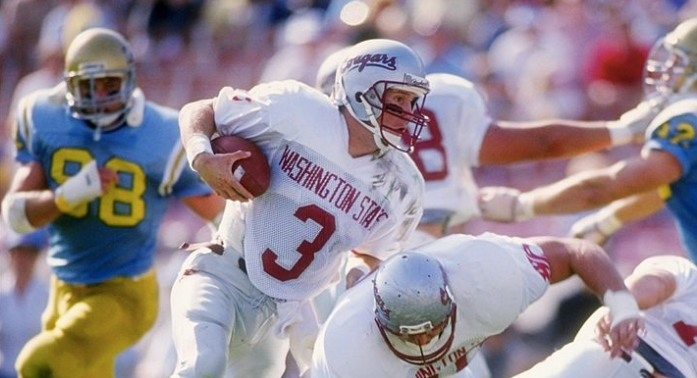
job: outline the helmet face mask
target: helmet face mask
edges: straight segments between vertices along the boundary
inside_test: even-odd
[[[352,116],[373,133],[376,144],[382,151],[392,148],[407,152],[411,151],[423,128],[427,125],[428,118],[420,112],[429,90],[429,85],[425,77],[423,65],[419,57],[407,46],[399,42],[383,39],[376,39],[362,42],[346,50],[343,60],[337,69],[334,88],[334,97],[338,104],[346,107]],[[415,97],[409,112],[388,103],[388,94],[390,89],[408,92]],[[405,131],[392,128],[385,124],[388,114],[409,122]]]
[[[655,43],[650,52],[644,68],[644,92],[647,99],[656,98],[661,99],[673,95],[697,91],[697,19],[692,19],[682,23],[673,31]]]
[[[444,357],[449,351],[454,339],[457,308],[452,298],[444,271],[437,260],[421,253],[405,252],[390,258],[381,265],[373,281],[375,309],[375,322],[388,348],[399,358],[411,364],[424,365],[434,362]]]
[[[66,99],[70,115],[75,118],[87,121],[96,128],[95,140],[102,131],[110,131],[121,126],[130,108],[133,94],[136,87],[135,80],[135,63],[129,44],[122,36],[111,30],[99,28],[93,28],[80,33],[72,42],[66,54],[64,79],[67,87]]]

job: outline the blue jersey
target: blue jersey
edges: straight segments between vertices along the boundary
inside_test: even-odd
[[[647,132],[647,141],[644,148],[656,149],[664,151],[673,155],[682,167],[682,176],[667,188],[662,188],[661,192],[668,207],[675,219],[683,246],[692,261],[697,262],[697,97],[690,97],[673,103],[658,115]]]
[[[98,141],[94,141],[94,130],[85,122],[68,116],[64,100],[64,85],[38,91],[24,98],[17,111],[17,162],[37,162],[43,167],[48,188],[54,189],[79,171],[83,165],[95,159],[98,166],[110,168],[118,174],[118,185],[103,195],[60,216],[49,227],[50,235],[48,261],[57,277],[66,282],[77,284],[88,284],[101,282],[117,276],[137,276],[149,270],[153,263],[159,226],[167,209],[170,196],[181,197],[207,194],[212,191],[188,166],[179,135],[177,111],[148,102],[134,110],[143,114],[129,114],[129,122],[140,121],[136,126],[127,125],[110,132],[103,133]]]

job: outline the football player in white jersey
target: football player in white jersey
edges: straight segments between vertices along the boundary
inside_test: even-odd
[[[505,164],[552,158],[565,158],[588,152],[625,144],[641,139],[649,122],[660,110],[660,104],[647,101],[628,111],[617,120],[607,121],[583,121],[554,119],[525,122],[514,122],[493,119],[488,112],[484,98],[472,82],[452,74],[437,73],[427,75],[431,90],[423,112],[429,116],[429,126],[414,145],[414,151],[410,155],[425,178],[427,196],[424,200],[424,214],[416,231],[409,242],[409,246],[415,246],[451,232],[462,232],[465,222],[480,215],[477,204],[477,184],[473,181],[472,167]],[[315,86],[329,95],[334,87],[330,84],[338,62],[345,50],[340,50],[325,59],[318,72]]]
[[[605,328],[602,336],[608,339],[608,356],[617,357],[624,350],[632,350],[638,341],[637,334],[644,326],[636,302],[610,259],[600,247],[584,240],[547,237],[515,238],[486,233],[479,236],[453,234],[389,258],[373,273],[344,294],[320,332],[315,348],[311,373],[311,378],[400,377],[472,377],[466,368],[486,339],[503,331],[532,303],[542,296],[549,285],[577,274],[591,291],[601,296],[610,309],[611,327]]]
[[[427,75],[431,90],[423,112],[429,116],[429,127],[425,129],[410,155],[425,178],[427,195],[424,200],[424,214],[417,229],[405,247],[414,247],[451,232],[461,232],[466,222],[479,214],[476,195],[477,187],[472,174],[472,167],[553,158],[561,158],[632,142],[641,137],[649,121],[660,109],[647,102],[629,111],[615,121],[580,121],[556,119],[527,122],[512,122],[493,119],[488,112],[484,98],[472,82],[451,74],[438,73]],[[333,76],[345,48],[327,57],[318,71],[315,86],[330,96],[333,89]],[[346,281],[349,286],[370,269],[356,259],[350,259],[346,268]],[[333,304],[333,300],[346,288],[343,283],[333,289],[330,295],[322,295],[320,306],[325,307]],[[477,363],[481,368],[480,377],[486,377],[486,368],[479,357]],[[501,146],[515,146],[515,148],[501,148]]]
[[[365,255],[371,265],[401,250],[402,244],[414,230],[422,213],[423,179],[407,154],[428,120],[421,113],[421,107],[429,90],[420,58],[407,46],[395,41],[380,39],[360,42],[349,50],[336,75],[338,94],[333,101],[316,89],[294,80],[261,84],[248,91],[224,87],[216,98],[186,104],[180,113],[180,129],[190,164],[217,193],[229,199],[218,233],[223,249],[203,248],[193,252],[184,263],[171,295],[174,338],[178,360],[173,377],[221,377],[226,367],[233,376],[262,378],[281,376],[285,368],[285,356],[290,349],[302,375],[308,368],[318,326],[309,300],[338,279],[341,256],[352,249]],[[264,152],[271,166],[271,183],[267,192],[251,200],[251,194],[230,174],[233,162],[248,156],[243,152],[213,155],[209,138],[215,133],[240,136],[255,142]]]
[[[601,330],[607,328],[606,308],[602,307],[591,316],[578,333],[574,341],[555,352],[548,358],[513,378],[569,378],[579,376],[579,372],[583,372],[583,376],[598,378],[697,378],[697,372],[697,285],[697,267],[689,260],[679,256],[662,255],[648,258],[638,265],[633,272],[625,281],[644,313],[645,332],[641,334],[638,347],[621,358],[609,359],[602,345],[593,336],[596,326],[600,325]]]

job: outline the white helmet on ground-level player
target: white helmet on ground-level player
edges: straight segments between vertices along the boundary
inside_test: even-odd
[[[374,134],[376,143],[383,151],[389,147],[393,147],[403,151],[410,151],[429,119],[420,113],[430,86],[426,80],[422,61],[411,48],[402,43],[386,39],[374,39],[359,43],[349,48],[338,68],[334,88],[336,101],[347,108],[353,117]],[[411,113],[407,113],[386,107],[384,103],[384,96],[390,87],[410,92],[418,96],[412,105]],[[407,131],[396,133],[383,125],[380,118],[386,112],[409,121],[410,125]]]
[[[691,18],[681,23],[671,32],[656,42],[652,47],[645,65],[644,80],[645,93],[648,98],[663,97],[690,92],[697,92],[697,18]]]
[[[442,358],[449,350],[453,342],[456,317],[456,306],[451,295],[446,276],[440,263],[434,258],[422,253],[412,252],[404,252],[390,258],[381,265],[376,274],[373,282],[375,314],[375,321],[385,341],[392,352],[401,359],[412,364],[424,365]],[[427,345],[420,345],[404,340],[417,335],[433,332],[441,332],[434,336]]]
[[[79,33],[70,44],[66,53],[64,78],[67,86],[67,102],[71,116],[90,122],[96,128],[95,140],[102,131],[108,131],[118,128],[125,123],[125,117],[130,109],[134,92],[136,88],[135,79],[135,66],[134,59],[130,45],[121,35],[114,31],[104,28],[92,28]],[[95,96],[97,80],[108,79],[118,80],[114,83],[115,89],[104,96]]]

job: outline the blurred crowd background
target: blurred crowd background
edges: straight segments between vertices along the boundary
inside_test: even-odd
[[[643,64],[653,42],[685,18],[697,16],[697,0],[243,0],[0,0],[0,120],[4,122],[0,135],[0,198],[6,189],[11,172],[12,147],[9,122],[16,99],[34,89],[51,86],[62,80],[63,50],[70,38],[89,26],[105,26],[119,31],[130,41],[136,54],[138,82],[148,99],[177,108],[190,101],[215,95],[224,84],[247,89],[260,82],[291,78],[314,84],[315,73],[325,56],[342,47],[367,38],[382,37],[396,39],[409,44],[421,55],[429,72],[450,72],[474,81],[486,98],[493,117],[508,120],[531,120],[544,118],[613,119],[641,101]],[[526,368],[569,338],[597,301],[572,282],[554,289],[546,298],[527,311],[510,331],[488,341],[485,348],[495,378],[502,378]],[[160,318],[153,332],[119,359],[119,378],[167,377],[174,363],[168,320],[169,288],[185,253],[176,249],[183,242],[210,237],[210,230],[185,209],[174,203],[161,230],[158,268],[162,291]],[[0,255],[0,362],[0,378],[12,377],[11,350],[21,343],[18,326],[27,334],[38,328],[38,316],[17,313],[28,282],[46,286],[49,273],[42,256],[46,240],[32,240],[32,258],[17,263],[18,238],[0,227],[3,251]],[[481,186],[498,184],[527,189],[555,181],[570,173],[607,164],[639,151],[640,146],[629,146],[575,158],[475,169],[476,179]],[[625,275],[646,256],[657,254],[683,254],[671,217],[665,211],[629,225],[612,237],[605,247]],[[468,232],[475,234],[488,231],[517,236],[566,235],[571,224],[584,213],[571,216],[541,218],[517,224],[498,224],[475,220],[468,224]],[[41,290],[27,299],[27,311],[40,312],[43,306]]]

